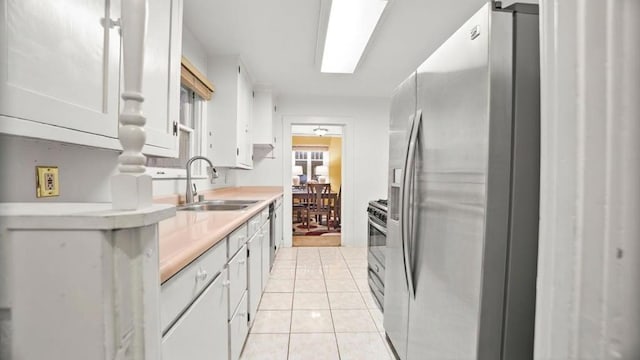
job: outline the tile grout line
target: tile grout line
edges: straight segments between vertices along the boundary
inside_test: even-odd
[[[307,256],[307,260],[315,262],[317,255],[319,258],[320,270],[322,282],[325,287],[324,291],[319,293],[325,295],[329,307],[329,311],[332,327],[332,332],[328,332],[334,335],[338,359],[342,359],[345,354],[341,354],[333,314],[334,309],[329,298],[328,281],[325,268],[338,259],[346,264],[347,270],[351,281],[355,282],[355,278],[353,275],[354,268],[351,267],[341,247],[335,247],[336,251],[329,253],[321,252],[322,248],[314,247],[311,257]],[[311,266],[297,256],[301,254],[296,249],[292,263],[294,267],[292,283],[293,285],[291,302],[290,315],[290,324],[288,334],[287,352],[286,359],[290,359],[296,355],[292,353],[292,337],[294,302],[296,291],[298,267]],[[360,299],[364,303],[364,307],[367,311],[363,313],[371,319],[378,335],[378,341],[382,341],[385,348],[385,354],[389,356],[388,348],[386,348],[384,336],[377,327],[374,318],[373,312],[378,309],[370,308],[364,299],[365,293],[356,285],[356,292],[360,292]],[[373,333],[373,331],[347,331],[343,333],[352,333],[356,334],[365,333]],[[350,257],[351,261],[360,262],[358,258],[354,257]],[[299,333],[302,335],[311,335],[313,333]],[[353,293],[348,291],[338,291],[340,292]],[[356,310],[354,309],[343,309],[346,310]],[[369,289],[365,288],[365,292]]]
[[[337,338],[337,333],[335,328],[335,324],[333,318],[333,308],[332,308],[328,293],[328,287],[327,290],[327,298],[329,302],[330,313],[334,330],[334,337],[338,354],[338,358],[339,360],[343,357],[340,353],[340,349],[339,344]],[[341,257],[346,264],[346,259],[344,259],[344,257],[339,247],[338,251]],[[327,287],[326,283],[326,279],[324,279],[325,281],[325,287]],[[323,269],[323,279],[324,277],[324,267]]]
[[[296,278],[297,274],[298,254],[298,249],[295,249],[295,262],[293,283],[292,294],[292,299],[290,313],[290,322],[288,338],[287,360],[289,360],[290,356],[291,348],[291,335],[293,320],[293,307],[295,295]]]

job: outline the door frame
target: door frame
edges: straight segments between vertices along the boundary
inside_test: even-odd
[[[290,205],[292,202],[291,177],[291,169],[293,165],[290,154],[293,149],[292,142],[292,125],[322,125],[341,126],[343,130],[342,137],[341,188],[342,186],[341,205],[341,246],[349,245],[348,239],[353,239],[354,210],[353,185],[353,177],[350,172],[353,168],[351,155],[353,151],[351,143],[353,127],[348,125],[352,119],[348,117],[303,116],[302,116],[284,116],[283,117],[283,184],[284,192],[283,201],[286,205],[283,209],[283,224],[292,224],[292,209]],[[283,231],[283,245],[286,247],[292,247],[292,231]],[[288,229],[290,226],[283,228]]]

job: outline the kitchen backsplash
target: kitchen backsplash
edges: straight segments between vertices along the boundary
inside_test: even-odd
[[[111,202],[110,182],[111,176],[117,172],[117,163],[118,151],[99,149],[83,146],[0,134],[0,202]],[[49,198],[36,198],[35,191],[35,166],[57,166],[59,170],[60,196]],[[153,196],[185,192],[185,180],[154,180],[153,187]],[[226,169],[218,169],[220,176],[213,185],[206,179],[197,179],[193,181],[199,189],[211,189],[235,185],[234,176]]]

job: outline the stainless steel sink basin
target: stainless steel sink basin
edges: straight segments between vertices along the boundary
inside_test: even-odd
[[[261,200],[207,200],[197,203],[199,204],[203,204],[222,205],[251,205],[256,203],[260,201]]]
[[[251,206],[247,204],[218,204],[206,203],[202,202],[204,203],[199,203],[186,205],[179,207],[175,210],[182,211],[232,211],[243,210]]]

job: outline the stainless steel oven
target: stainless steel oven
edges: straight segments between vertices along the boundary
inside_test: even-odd
[[[375,299],[380,309],[383,310],[384,288],[385,256],[386,241],[387,231],[386,227],[387,213],[387,204],[386,200],[377,200],[370,202],[367,210],[368,214],[368,282]]]

